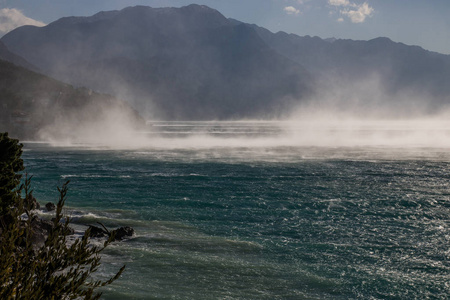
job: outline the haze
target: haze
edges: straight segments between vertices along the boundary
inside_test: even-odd
[[[145,6],[128,7],[120,10],[100,12],[88,17],[66,17],[44,26],[38,24],[16,28],[1,38],[5,53],[23,67],[33,67],[39,72],[73,86],[65,88],[73,95],[84,95],[83,103],[68,97],[61,109],[54,111],[55,119],[44,124],[36,122],[38,134],[33,138],[67,144],[99,145],[114,148],[210,149],[214,148],[335,147],[428,147],[439,148],[448,146],[448,105],[450,101],[450,56],[431,52],[419,47],[406,45],[383,37],[362,41],[301,36],[280,32],[274,33],[264,27],[225,17],[221,12],[207,6],[190,5],[179,8],[153,8]],[[361,26],[376,18],[375,4],[331,0],[326,2],[328,10],[341,8],[333,13],[340,23],[346,20],[353,26]],[[38,93],[30,99],[35,112],[22,112],[24,105],[10,110],[13,115],[18,111],[25,114],[46,111],[50,103],[59,104],[63,83],[54,85],[52,91],[42,96],[43,86],[37,83],[17,97]],[[204,122],[187,132],[159,132],[161,128],[169,129],[170,124],[162,126],[156,121],[187,122]],[[124,101],[104,100],[103,104],[91,97],[93,91],[105,93]],[[288,17],[302,16],[302,11],[292,5],[283,8]],[[137,112],[149,122],[136,127]],[[192,123],[173,123],[183,129]],[[359,16],[352,12],[359,8],[363,10]]]

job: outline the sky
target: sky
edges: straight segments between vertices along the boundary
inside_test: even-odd
[[[118,10],[128,6],[143,5],[154,7],[180,7],[193,3],[206,5],[217,10],[227,17],[254,24],[264,27],[274,32],[282,31],[303,36],[307,35],[328,38],[367,40],[381,36],[410,45],[418,45],[428,50],[450,55],[450,0],[0,0],[0,36],[19,26],[28,24],[42,26],[67,16],[89,16],[101,11]]]

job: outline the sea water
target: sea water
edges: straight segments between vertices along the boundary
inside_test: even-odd
[[[121,278],[103,290],[103,299],[446,299],[450,293],[450,153],[442,139],[448,138],[448,131],[440,131],[438,142],[433,144],[409,138],[418,134],[408,128],[386,133],[385,128],[367,129],[329,128],[313,134],[308,130],[299,134],[299,128],[270,122],[186,123],[155,122],[149,124],[147,131],[139,133],[147,142],[128,147],[88,144],[25,143],[23,156],[28,173],[33,176],[34,195],[43,204],[49,201],[57,202],[57,187],[70,179],[66,211],[78,231],[84,230],[88,224],[102,223],[110,229],[130,225],[137,232],[132,238],[111,244],[104,253],[97,278],[107,278],[126,263],[126,269]],[[313,136],[327,132],[320,140]]]

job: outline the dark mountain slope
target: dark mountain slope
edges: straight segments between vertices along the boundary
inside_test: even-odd
[[[76,88],[40,74],[15,65],[0,59],[0,132],[8,131],[13,136],[23,139],[56,138],[63,138],[68,139],[84,130],[83,136],[93,131],[101,130],[110,125],[109,121],[125,123],[133,127],[143,126],[144,122],[137,112],[132,109],[126,104],[110,96],[96,93],[84,88]]]
[[[5,44],[0,41],[0,60],[3,60],[8,61],[18,66],[19,66],[32,70],[36,71],[38,69],[21,57],[13,53],[7,48]]]

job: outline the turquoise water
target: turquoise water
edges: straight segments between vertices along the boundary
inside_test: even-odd
[[[250,124],[158,123],[142,134],[149,139],[149,144],[114,150],[109,146],[25,143],[24,158],[28,172],[33,175],[34,195],[43,203],[57,199],[56,186],[70,179],[67,213],[72,216],[77,229],[99,221],[111,228],[128,225],[136,229],[136,237],[110,246],[104,256],[100,277],[110,275],[124,263],[128,266],[122,277],[103,292],[105,299],[446,299],[450,293],[450,154],[446,149],[426,145],[403,148],[388,142],[368,145],[366,139],[354,140],[350,146],[294,143],[291,136],[280,138],[280,129],[266,124]]]

